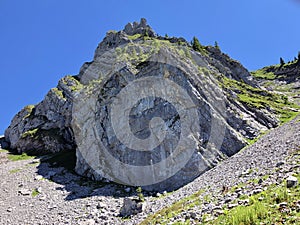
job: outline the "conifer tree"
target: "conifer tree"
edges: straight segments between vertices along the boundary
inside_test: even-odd
[[[201,51],[201,45],[199,41],[196,37],[193,37],[192,44],[192,48],[196,51]]]
[[[220,48],[217,41],[215,41],[215,48],[219,50],[220,50]]]
[[[280,64],[282,67],[285,63],[282,57],[280,57]]]

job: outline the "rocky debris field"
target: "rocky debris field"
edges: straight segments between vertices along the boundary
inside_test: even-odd
[[[203,214],[208,215],[206,220],[210,220],[222,213],[222,209],[225,205],[229,208],[247,204],[247,198],[243,201],[234,201],[241,195],[249,196],[262,191],[273,183],[278,185],[289,176],[293,185],[293,175],[300,172],[299,152],[300,146],[300,116],[282,126],[272,130],[251,146],[241,151],[218,165],[187,185],[171,193],[144,193],[145,201],[142,208],[142,212],[125,219],[119,215],[125,198],[136,199],[138,194],[134,188],[107,182],[93,182],[76,174],[45,156],[40,158],[31,158],[13,161],[12,155],[3,149],[0,153],[0,224],[138,224],[152,214],[178,201],[202,190],[198,197],[204,204],[193,206],[170,219],[167,223],[182,222],[188,219],[191,224],[201,221]],[[294,185],[299,185],[296,180]]]

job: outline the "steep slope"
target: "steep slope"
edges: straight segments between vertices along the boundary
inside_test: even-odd
[[[5,134],[6,141],[10,143],[11,148],[20,153],[25,152],[40,154],[65,150],[76,151],[77,158],[76,173],[98,180],[105,178],[118,182],[143,187],[150,190],[173,190],[189,182],[224,159],[236,153],[263,132],[275,127],[295,116],[297,109],[296,105],[288,101],[284,95],[260,89],[258,84],[247,70],[238,62],[232,59],[214,46],[201,46],[195,50],[184,38],[171,38],[158,36],[143,18],[140,23],[127,24],[123,31],[110,31],[96,49],[93,61],[84,64],[78,75],[63,77],[56,88],[51,89],[43,101],[35,106],[27,106],[15,116]],[[132,85],[136,88],[134,92],[128,90]],[[159,161],[166,161],[162,166]]]

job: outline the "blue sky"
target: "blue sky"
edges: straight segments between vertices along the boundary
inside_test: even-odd
[[[0,0],[0,83],[1,87],[0,114],[0,134],[2,134],[15,114],[26,105],[39,103],[51,87],[55,87],[59,79],[65,75],[78,73],[81,66],[85,61],[91,61],[97,45],[104,37],[107,30],[121,30],[128,22],[139,21],[141,17],[145,17],[156,32],[161,35],[180,36],[190,41],[194,35],[205,45],[212,44],[217,41],[222,50],[233,58],[238,60],[250,71],[268,65],[278,63],[281,56],[287,61],[292,60],[300,50],[300,30],[298,24],[300,20],[300,0],[254,0],[250,1],[232,0],[211,0],[207,1],[193,0],[154,0],[150,1],[132,0],[90,0],[86,1],[72,0]]]

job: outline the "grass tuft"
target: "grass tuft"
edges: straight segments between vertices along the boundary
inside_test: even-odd
[[[35,197],[41,193],[39,192],[36,188],[32,190],[31,196],[34,197]]]

